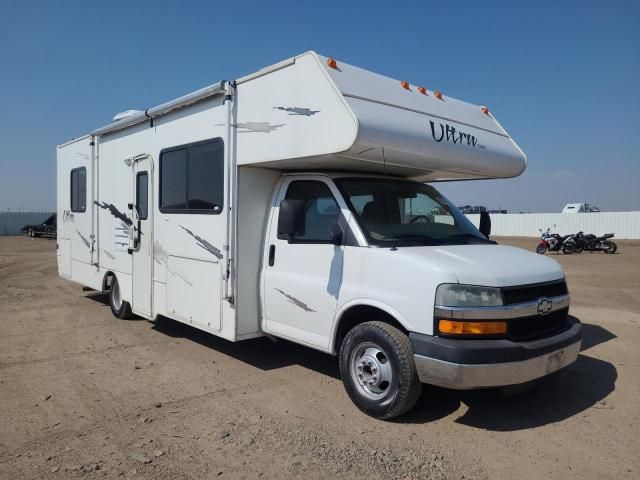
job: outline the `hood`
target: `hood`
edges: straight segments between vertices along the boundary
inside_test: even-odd
[[[449,271],[455,275],[461,284],[466,284],[501,287],[538,283],[556,280],[563,278],[564,274],[558,262],[550,258],[515,247],[500,245],[447,245],[449,246],[402,247],[395,253],[403,256],[410,262],[420,265],[424,265],[439,271]]]

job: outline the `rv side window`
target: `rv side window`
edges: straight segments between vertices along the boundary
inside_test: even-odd
[[[70,185],[70,194],[71,198],[70,204],[72,212],[84,212],[86,209],[86,167],[82,167],[71,170]]]
[[[137,173],[136,180],[136,203],[138,214],[140,220],[146,220],[148,217],[148,174],[146,171]]]
[[[303,180],[291,182],[287,190],[285,199],[306,200],[305,227],[305,234],[301,236],[297,234],[292,243],[331,243],[331,227],[339,221],[340,210],[338,205],[328,186],[324,183],[319,181]]]
[[[181,146],[164,150],[160,157],[160,211],[164,213],[196,213],[217,214],[222,213],[224,189],[224,160],[223,143],[221,139],[214,139]]]

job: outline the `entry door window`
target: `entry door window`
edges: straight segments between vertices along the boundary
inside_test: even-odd
[[[332,241],[331,234],[331,227],[339,221],[340,210],[338,204],[329,188],[325,183],[318,181],[298,180],[300,181],[294,181],[289,185],[285,199],[306,200],[305,231],[305,235],[296,235],[292,243],[300,242],[303,243],[329,243]]]
[[[86,209],[86,167],[82,167],[71,170],[70,183],[71,187],[70,191],[71,195],[70,204],[72,212],[84,212]]]
[[[140,220],[146,220],[148,217],[148,172],[137,172],[136,179],[136,203],[138,214]]]

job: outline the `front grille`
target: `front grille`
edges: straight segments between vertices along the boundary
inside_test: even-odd
[[[528,317],[513,319],[509,320],[508,325],[508,335],[511,340],[518,341],[532,340],[538,338],[548,335],[560,330],[567,325],[568,308],[557,310],[546,315],[539,315]]]
[[[505,305],[509,305],[521,303],[525,303],[535,301],[542,297],[551,297],[568,294],[567,286],[565,280],[561,280],[556,282],[545,283],[521,286],[513,287],[506,287],[502,289],[503,301]]]

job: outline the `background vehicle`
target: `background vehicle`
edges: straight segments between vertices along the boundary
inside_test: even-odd
[[[26,234],[30,237],[43,237],[56,238],[57,230],[57,215],[53,214],[42,223],[40,224],[26,225],[22,228],[22,232]]]
[[[614,237],[613,233],[606,234],[602,236],[598,237],[596,235],[590,234],[586,235],[581,231],[574,235],[575,248],[576,252],[589,251],[602,251],[606,253],[615,253],[617,250],[617,244],[609,239]]]
[[[489,221],[479,230],[434,187],[423,182],[459,179],[502,178],[520,175],[526,166],[525,155],[485,107],[476,106],[309,52],[236,80],[219,83],[142,112],[124,112],[108,125],[58,147],[58,213],[60,217],[58,263],[60,275],[97,290],[107,291],[114,316],[168,317],[235,342],[268,334],[337,355],[346,392],[361,411],[378,418],[392,418],[414,407],[423,382],[461,390],[524,383],[562,368],[576,360],[580,346],[581,324],[568,316],[570,297],[561,267],[553,260],[488,240]]]
[[[599,208],[588,203],[572,203],[567,205],[562,209],[562,213],[594,213],[601,212]]]
[[[561,251],[566,254],[570,254],[575,252],[575,244],[573,240],[573,235],[560,236],[559,234],[550,232],[550,228],[543,232],[540,228],[541,235],[541,239],[535,251],[539,254],[544,254],[548,251],[555,252]]]

